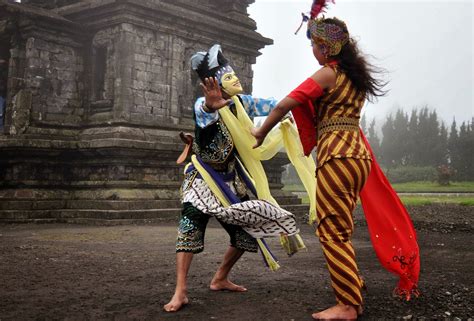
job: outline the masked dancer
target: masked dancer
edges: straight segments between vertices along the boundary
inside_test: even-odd
[[[270,99],[256,99],[249,95],[243,95],[240,81],[222,52],[220,45],[215,45],[207,52],[198,52],[191,59],[192,68],[200,77],[205,97],[198,98],[194,106],[195,131],[193,140],[191,135],[181,134],[182,138],[187,147],[178,162],[185,161],[187,152],[192,150],[192,162],[186,166],[184,181],[181,188],[183,208],[179,224],[176,248],[177,279],[175,292],[170,302],[164,306],[164,310],[170,312],[178,311],[182,306],[188,303],[187,288],[187,275],[194,255],[203,251],[206,226],[211,217],[215,217],[224,228],[229,236],[230,244],[218,269],[210,283],[210,290],[226,290],[244,293],[247,289],[230,281],[229,272],[245,251],[257,253],[258,247],[273,269],[276,263],[261,237],[282,236],[290,245],[286,246],[289,255],[305,246],[298,235],[294,215],[279,207],[268,194],[267,200],[249,200],[249,190],[258,196],[260,188],[267,183],[260,161],[246,157],[239,155],[243,147],[252,152],[252,141],[241,139],[245,132],[240,126],[239,118],[266,116],[275,106],[277,101]],[[255,185],[248,170],[264,178],[264,184]],[[249,128],[246,134],[251,138]]]

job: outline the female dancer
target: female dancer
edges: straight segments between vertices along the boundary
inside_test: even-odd
[[[322,68],[305,81],[275,107],[262,126],[251,131],[258,143],[253,147],[260,146],[268,133],[286,113],[292,110],[300,132],[309,129],[300,126],[299,119],[306,117],[314,117],[312,125],[312,135],[301,137],[305,151],[310,151],[317,144],[317,191],[316,195],[317,213],[316,233],[321,243],[328,267],[337,302],[335,306],[312,315],[314,319],[356,319],[362,310],[362,299],[361,290],[363,283],[359,273],[351,240],[354,226],[352,215],[360,192],[370,172],[372,158],[359,132],[359,121],[361,110],[366,99],[370,100],[385,93],[382,90],[384,83],[372,76],[376,71],[365,59],[358,50],[356,42],[350,38],[348,30],[344,22],[338,19],[316,18],[317,13],[322,9],[321,5],[316,10],[313,5],[312,17],[308,21],[308,36],[311,40],[313,53]]]

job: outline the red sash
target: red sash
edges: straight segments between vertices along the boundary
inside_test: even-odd
[[[409,301],[412,295],[419,296],[417,287],[420,269],[420,255],[416,237],[416,233],[412,222],[406,209],[393,189],[378,164],[371,148],[361,129],[360,133],[372,157],[372,167],[368,178],[360,194],[361,201],[368,227],[371,240],[376,253],[380,262],[386,269],[399,276],[400,280],[394,292]]]

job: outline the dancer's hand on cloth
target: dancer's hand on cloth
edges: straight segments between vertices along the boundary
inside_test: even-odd
[[[256,127],[252,128],[251,127],[251,132],[252,136],[254,136],[256,140],[256,144],[253,147],[253,149],[257,148],[262,145],[262,144],[265,139],[266,135],[262,134],[262,133],[260,130],[260,128],[254,128]]]
[[[205,78],[203,83],[200,84],[204,94],[205,98],[205,108],[209,109],[209,112],[213,112],[229,104],[232,101],[229,99],[225,99],[223,98],[220,86],[216,78],[212,77],[213,78]]]
[[[285,122],[283,121],[288,120],[293,124],[295,124],[295,121],[292,113],[290,112],[288,112],[282,119],[280,122]]]

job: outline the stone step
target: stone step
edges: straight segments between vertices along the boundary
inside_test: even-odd
[[[22,223],[29,224],[52,224],[56,223],[75,224],[86,225],[105,226],[128,225],[138,225],[153,224],[157,224],[161,223],[165,221],[169,221],[172,219],[113,219],[111,220],[107,219],[103,219],[71,218],[60,218],[56,219],[0,219],[0,224],[18,224]],[[177,222],[177,219],[173,219],[173,220]]]
[[[288,205],[297,205],[301,204],[301,200],[298,197],[294,196],[285,196],[275,197],[274,195],[274,197],[277,201],[279,205],[283,206]]]
[[[145,210],[162,209],[177,208],[181,206],[180,200],[150,200],[144,199],[142,200],[89,200],[85,201],[81,200],[68,201],[66,208],[71,209],[88,209],[111,210]]]
[[[113,210],[139,210],[158,209],[175,208],[180,207],[180,200],[98,200],[39,200],[23,199],[21,200],[2,200],[0,203],[0,210],[50,210],[73,209]]]
[[[86,223],[91,222],[96,220],[101,221],[112,221],[108,223],[112,225],[113,221],[118,221],[113,224],[127,224],[126,222],[152,221],[177,220],[181,211],[181,207],[176,208],[137,210],[108,210],[86,209],[69,209],[29,210],[0,210],[0,222],[5,223],[18,222],[16,223],[27,222],[34,222],[38,223],[45,222],[57,222]],[[299,204],[301,205],[291,205],[282,207],[291,212],[300,218],[304,218],[308,213],[309,209],[307,205]]]
[[[59,222],[68,223],[108,225],[149,223],[166,221],[176,221],[181,211],[181,203],[177,200],[45,200],[37,201],[26,199],[21,200],[9,200],[0,202],[0,223],[44,223]],[[307,216],[309,209],[307,205],[296,203],[292,197],[284,197],[278,199],[281,206],[287,210],[293,213],[299,218],[303,218]]]
[[[140,210],[157,209],[176,208],[181,206],[181,201],[176,199],[170,200],[151,200],[147,199],[119,200],[92,200],[88,199],[70,200],[44,200],[23,199],[19,200],[2,200],[0,203],[0,211],[5,210],[50,210],[73,209],[113,210]],[[297,197],[289,196],[277,197],[278,202],[281,206],[294,205],[298,205],[302,203]]]
[[[282,206],[284,209],[294,214],[298,217],[306,217],[309,213],[309,206],[306,204],[296,204],[292,205],[286,205]]]
[[[135,210],[105,210],[83,209],[68,209],[46,210],[4,210],[0,211],[0,222],[21,221],[48,219],[59,221],[64,220],[80,219],[119,220],[127,219],[134,220],[146,220],[150,219],[171,220],[177,219],[181,211],[181,208],[171,208],[169,209]]]

